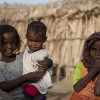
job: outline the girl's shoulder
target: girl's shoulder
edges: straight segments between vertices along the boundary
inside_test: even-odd
[[[23,58],[23,52],[19,53],[17,53],[16,56],[16,58]]]
[[[84,66],[82,61],[78,61],[76,64],[75,69],[80,70],[81,70],[85,67]]]
[[[77,62],[76,67],[79,68],[84,68],[83,62],[81,60]]]

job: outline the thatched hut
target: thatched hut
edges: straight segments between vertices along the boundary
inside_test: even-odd
[[[65,66],[66,68],[66,78],[69,73],[74,67],[76,63],[80,58],[81,60],[82,51],[84,43],[84,42],[88,36],[94,32],[100,31],[100,0],[60,0],[62,1],[47,4],[45,5],[25,5],[19,4],[21,5],[15,4],[8,4],[0,5],[0,23],[7,23],[11,24],[17,28],[21,38],[22,42],[22,46],[20,51],[23,51],[27,48],[26,43],[25,34],[27,25],[30,21],[35,20],[39,20],[43,22],[47,25],[48,28],[47,35],[48,38],[46,43],[46,47],[50,54],[52,59],[54,60],[54,63],[58,65],[57,68],[57,75],[59,80],[59,71],[62,66]]]

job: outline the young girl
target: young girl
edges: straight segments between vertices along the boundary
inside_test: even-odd
[[[43,60],[45,57],[49,58],[49,55],[46,49],[44,47],[43,49],[43,44],[46,40],[47,39],[46,34],[47,29],[44,23],[37,21],[33,21],[28,25],[26,37],[27,38],[27,42],[29,49],[25,51],[23,58],[23,73],[26,74],[30,72],[34,72],[37,71],[40,66],[39,65],[37,61],[39,60]],[[45,75],[43,77],[40,81],[36,83],[32,83],[25,87],[24,93],[26,97],[25,100],[29,100],[33,99],[32,100],[36,99],[35,97],[41,94],[46,94],[48,90],[48,88],[52,87],[51,77],[49,72],[48,69],[45,73]]]
[[[16,51],[19,51],[20,47],[20,39],[17,31],[13,26],[9,25],[0,25],[0,38],[1,36],[0,41],[1,41],[0,50],[2,55],[0,63],[0,88],[4,91],[5,91],[15,100],[24,100],[23,89],[21,86],[23,84],[27,82],[29,83],[34,82],[35,82],[39,81],[44,74],[47,69],[47,68],[49,64],[48,60],[45,60],[38,63],[42,66],[41,67],[37,72],[33,72],[23,75],[22,76],[23,72],[23,65],[22,61],[23,55],[22,53],[17,54]],[[42,69],[42,73],[41,71]]]
[[[0,89],[0,99],[4,99],[4,100],[13,100],[8,96],[8,94]],[[0,34],[0,48],[2,43],[1,43],[1,38],[2,38],[1,34]],[[0,58],[1,58],[1,55],[0,55]],[[0,75],[2,75],[0,74]],[[1,53],[0,54],[1,54]],[[1,76],[0,76],[1,77]]]
[[[95,33],[90,36],[86,41],[84,47],[83,55],[83,59],[77,63],[73,78],[74,85],[73,85],[75,92],[72,94],[71,99],[72,100],[100,100],[100,32],[96,33]]]

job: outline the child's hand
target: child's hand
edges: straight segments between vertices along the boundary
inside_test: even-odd
[[[100,72],[100,60],[95,60],[95,62],[93,66],[94,69],[98,72]]]
[[[39,70],[45,72],[48,68],[49,64],[49,60],[51,60],[47,57],[45,57],[44,60],[39,61],[41,60],[38,61],[39,67],[38,71]]]

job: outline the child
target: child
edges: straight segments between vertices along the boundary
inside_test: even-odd
[[[23,73],[23,63],[22,61],[23,55],[22,53],[18,53],[17,55],[16,51],[19,51],[20,47],[20,39],[17,31],[13,26],[9,25],[0,25],[0,49],[2,56],[0,62],[0,88],[4,91],[8,93],[14,100],[24,100],[23,89],[21,86],[23,83],[27,82],[32,83],[30,82],[35,82],[39,81],[44,74],[44,73],[48,66],[48,61],[45,60],[38,63],[41,65],[41,68],[39,68],[39,71],[35,72],[27,73],[29,74],[22,75]],[[42,72],[40,71],[43,70]]]
[[[72,100],[100,100],[100,32],[96,33],[95,33],[90,36],[86,41],[84,47],[83,55],[83,59],[77,63],[73,78],[74,85],[73,85],[75,92],[72,94],[71,99]]]
[[[37,71],[40,66],[39,65],[37,61],[39,60],[43,60],[45,57],[49,58],[49,55],[47,51],[46,50],[45,48],[44,50],[43,44],[46,40],[47,39],[46,34],[47,29],[45,25],[46,24],[41,23],[43,22],[35,21],[33,21],[28,25],[26,37],[27,38],[27,42],[29,49],[30,50],[26,50],[23,57],[23,70],[24,74],[26,74],[30,72],[34,72]],[[40,94],[46,94],[48,89],[48,88],[52,87],[52,84],[50,74],[48,70],[45,73],[45,74],[42,79],[38,82],[36,83],[32,83],[25,87],[24,92],[24,93],[27,98],[31,98],[26,100],[28,100],[33,99],[31,100],[36,99],[34,98]]]
[[[0,89],[0,99],[5,99],[5,100],[13,100],[9,97],[6,92],[4,92]],[[0,49],[2,44],[1,42],[1,39],[2,39],[2,35],[0,34]],[[1,58],[1,55],[0,55],[0,58]],[[0,76],[0,77],[2,77]],[[1,54],[1,53],[0,54]]]

